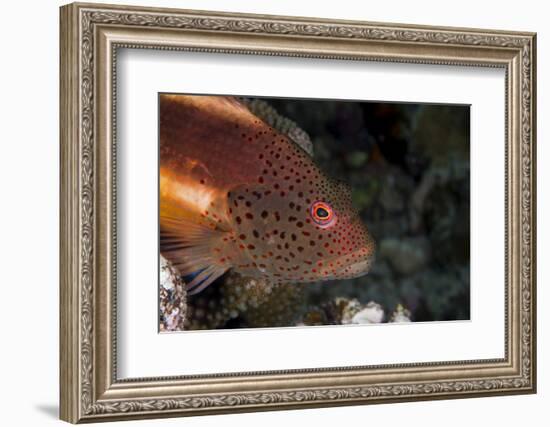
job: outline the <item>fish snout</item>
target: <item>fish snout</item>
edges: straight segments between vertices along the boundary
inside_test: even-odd
[[[338,275],[343,278],[356,278],[365,275],[370,271],[375,259],[375,244],[373,239],[369,239],[368,244],[354,251],[351,255],[351,261],[349,264],[342,266],[338,272]]]

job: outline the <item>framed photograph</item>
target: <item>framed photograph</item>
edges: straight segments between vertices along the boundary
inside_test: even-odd
[[[535,33],[449,28],[72,3],[61,8],[61,240],[60,326],[61,418],[72,423],[297,408],[528,393],[536,391],[535,278],[536,193],[535,172]]]

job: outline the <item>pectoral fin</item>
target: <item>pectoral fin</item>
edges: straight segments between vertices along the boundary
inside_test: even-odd
[[[176,267],[182,276],[189,276],[193,278],[186,284],[190,295],[195,294],[201,291],[226,272],[231,266],[223,257],[229,238],[229,233],[194,222],[190,220],[161,215],[160,220],[160,253]]]

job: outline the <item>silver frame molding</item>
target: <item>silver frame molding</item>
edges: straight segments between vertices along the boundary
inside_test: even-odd
[[[536,286],[535,80],[536,34],[529,33],[299,18],[76,3],[61,7],[60,70],[61,204],[60,230],[60,348],[61,418],[71,423],[298,408],[529,393],[536,392],[535,290]],[[505,355],[504,359],[260,372],[160,378],[117,379],[116,366],[116,62],[118,48],[151,49],[290,56],[363,61],[382,61],[503,68],[506,73],[506,142],[506,154],[505,265]]]

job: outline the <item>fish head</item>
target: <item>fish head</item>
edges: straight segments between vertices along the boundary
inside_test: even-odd
[[[351,190],[347,184],[328,178],[316,166],[312,165],[308,169],[312,177],[301,180],[300,185],[285,185],[281,182],[251,186],[243,185],[228,192],[228,212],[240,249],[253,267],[262,275],[277,283],[294,282],[308,282],[359,277],[368,272],[374,260],[375,243],[352,203]]]
[[[311,223],[321,240],[327,240],[324,247],[326,251],[323,255],[327,262],[323,265],[322,274],[333,279],[349,279],[359,277],[368,273],[374,261],[376,245],[374,239],[353,204],[351,188],[344,182],[326,178],[325,186],[318,195],[320,200],[313,201],[309,212],[313,222]],[[327,212],[331,212],[332,218],[327,217]]]

